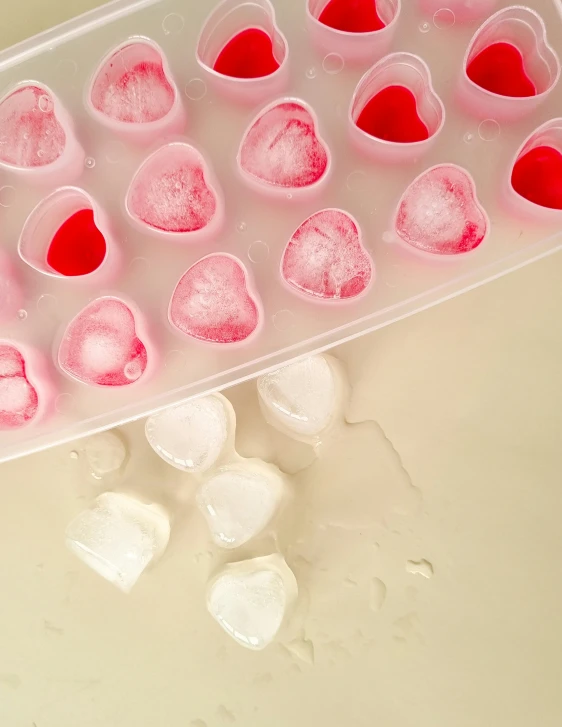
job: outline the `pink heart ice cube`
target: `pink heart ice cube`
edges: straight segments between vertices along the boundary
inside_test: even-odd
[[[95,300],[83,309],[68,325],[59,347],[58,362],[63,371],[81,382],[92,385],[115,387],[129,385],[139,380],[147,370],[148,356],[144,342],[137,336],[137,321],[132,309],[123,301],[114,297],[103,297]]]
[[[475,184],[469,173],[462,168],[452,164],[442,164],[428,169],[415,179],[405,191],[399,203],[395,221],[395,230],[400,239],[417,249],[426,252],[441,255],[455,255],[468,252],[478,247],[484,240],[488,233],[490,225],[487,215],[477,198]]]
[[[287,191],[292,189],[297,190],[315,186],[327,177],[330,165],[330,157],[328,149],[317,133],[317,124],[313,113],[304,102],[288,99],[268,105],[251,124],[244,137],[238,155],[239,167],[243,175],[252,182]]]
[[[142,165],[133,179],[127,197],[126,205],[128,213],[141,229],[147,229],[158,234],[180,237],[211,235],[216,232],[222,221],[223,211],[222,195],[218,191],[218,186],[211,171],[204,158],[194,147],[186,143],[176,142],[162,147],[151,155]]]
[[[261,306],[256,294],[252,290],[247,271],[239,259],[227,254],[217,253],[206,256],[194,264],[181,278],[173,294],[169,309],[169,321],[180,331],[201,341],[224,344],[238,343],[247,339],[257,330],[261,320]]]
[[[294,233],[285,250],[281,264],[281,274],[283,279],[292,288],[307,295],[326,300],[337,300],[353,298],[365,292],[371,282],[373,275],[373,268],[371,258],[363,247],[360,227],[351,215],[339,209],[325,209],[309,217]]]
[[[52,164],[62,156],[66,143],[66,132],[56,116],[53,97],[47,89],[33,84],[27,84],[17,88],[8,94],[0,103],[0,161],[14,167],[27,169],[41,167]]]
[[[13,343],[0,341],[0,429],[6,430],[19,428],[28,424],[36,418],[39,407],[39,397],[36,389],[27,376],[26,363],[22,354]]]

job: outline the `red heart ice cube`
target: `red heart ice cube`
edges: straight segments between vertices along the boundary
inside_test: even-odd
[[[90,100],[95,109],[109,118],[120,122],[132,124],[155,122],[165,117],[173,108],[176,97],[176,90],[167,76],[162,56],[157,48],[152,43],[136,41],[121,47],[104,60],[94,79],[90,93]]]
[[[483,242],[489,231],[489,220],[477,198],[475,184],[468,172],[462,168],[451,164],[443,164],[430,168],[415,179],[406,190],[398,206],[395,222],[395,229],[400,239],[419,250],[440,255],[455,255],[468,252],[476,248]]]
[[[404,86],[392,85],[384,88],[371,98],[363,108],[356,122],[359,129],[374,137],[387,141],[398,143],[411,143],[425,140],[429,138],[429,132],[426,125],[419,116],[416,98],[412,91]]]
[[[537,88],[526,72],[524,60],[522,53],[515,45],[505,42],[497,42],[488,46],[478,53],[468,64],[466,70],[468,76],[475,84],[488,91],[502,96],[513,97],[525,97],[537,95]]]
[[[224,47],[219,54],[213,68],[216,72],[226,76],[238,78],[258,78],[267,76],[273,73],[280,67],[273,53],[273,43],[271,37],[263,30],[259,28],[246,28],[234,36]]]
[[[517,193],[531,202],[546,208],[562,210],[562,153],[553,147],[543,144],[528,151],[518,158],[513,168],[511,179],[512,186]]]
[[[206,256],[193,265],[181,278],[173,294],[169,309],[169,321],[180,331],[201,341],[224,344],[237,343],[245,340],[257,330],[261,320],[261,308],[256,295],[251,289],[248,274],[242,263],[236,258],[230,255],[217,253]]]
[[[84,308],[71,322],[66,329],[59,348],[58,357],[59,365],[67,374],[80,381],[87,384],[112,387],[129,385],[139,380],[144,374],[148,364],[148,355],[144,342],[137,336],[137,322],[131,308],[120,299],[112,297],[103,297],[97,299]]]
[[[64,152],[66,141],[65,130],[55,115],[53,98],[47,90],[37,85],[30,84],[19,87],[4,98],[0,103],[0,161],[15,167],[28,169],[46,166],[56,161]]]
[[[378,13],[376,0],[329,0],[319,16],[319,21],[325,25],[344,32],[361,33],[372,32],[384,28],[385,24],[381,19]]]
[[[15,429],[27,425],[36,417],[39,407],[39,397],[36,389],[27,377],[26,363],[22,354],[13,344],[6,342],[0,342],[0,429]]]
[[[137,222],[159,232],[185,235],[202,231],[213,223],[219,225],[222,214],[222,204],[214,185],[209,180],[211,173],[202,155],[191,145],[178,142],[161,147],[144,162],[132,181],[127,198],[127,209],[132,218]]]
[[[239,166],[244,173],[253,179],[271,186],[285,189],[309,187],[317,183],[327,175],[329,164],[329,154],[327,148],[317,133],[315,120],[311,112],[302,101],[286,100],[269,106],[252,122],[243,139],[238,156]]]
[[[62,275],[71,277],[85,275],[97,270],[106,257],[107,246],[104,236],[96,226],[93,209],[83,209],[76,212],[61,225],[51,241],[47,253],[47,263],[54,270]]]
[[[358,296],[368,288],[373,276],[372,261],[362,245],[361,231],[357,222],[347,213],[338,209],[325,209],[309,217],[294,233],[285,250],[281,265],[281,277],[293,288],[304,294],[327,300],[349,299]]]

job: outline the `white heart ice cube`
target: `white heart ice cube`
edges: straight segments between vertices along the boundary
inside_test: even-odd
[[[66,544],[79,558],[96,572],[126,593],[130,591],[150,562],[158,558],[165,550],[169,540],[170,526],[168,518],[163,510],[157,505],[146,505],[127,495],[109,492],[101,495],[95,500],[91,508],[78,515],[68,526],[66,532]]]
[[[224,467],[201,485],[197,495],[197,503],[207,522],[213,538],[217,545],[226,548],[237,548],[261,533],[271,521],[278,510],[284,494],[284,481],[280,471],[275,467],[262,462],[255,461]]]
[[[235,414],[230,402],[219,393],[183,402],[147,418],[145,429],[147,440],[157,454],[169,464],[183,471],[195,474],[201,474],[215,465],[234,436],[235,422]]]
[[[207,596],[207,607],[213,617],[231,637],[241,645],[252,650],[261,650],[274,640],[298,595],[298,586],[294,575],[281,555],[275,554],[268,556],[234,563],[227,566],[209,585]]]

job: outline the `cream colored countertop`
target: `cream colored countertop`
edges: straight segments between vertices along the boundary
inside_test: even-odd
[[[204,584],[219,561],[192,506],[192,495],[179,474],[159,461],[143,440],[141,422],[123,428],[131,457],[120,485],[142,494],[157,494],[174,512],[174,530],[168,553],[127,598],[81,565],[63,545],[65,524],[101,490],[70,445],[1,466],[0,548],[0,726],[5,727],[218,727],[233,724],[245,727],[331,725],[398,727],[556,727],[562,722],[561,520],[562,346],[562,256],[558,255],[334,351],[347,366],[353,390],[349,421],[376,421],[352,427],[297,478],[297,515],[280,534],[280,545],[297,575],[303,596],[294,632],[262,653],[246,652],[229,640],[204,611]],[[311,451],[276,434],[258,417],[254,383],[227,392],[238,414],[237,446],[242,455],[262,456],[294,469],[311,460]],[[5,45],[97,4],[94,0],[54,1],[26,0],[4,6],[0,45]],[[380,520],[381,482],[392,482],[409,492],[407,513],[396,519]],[[433,577],[413,573],[407,561],[430,561]]]

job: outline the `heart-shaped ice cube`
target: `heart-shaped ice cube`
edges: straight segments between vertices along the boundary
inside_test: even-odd
[[[269,524],[280,506],[284,492],[284,482],[280,471],[275,467],[259,461],[248,461],[243,464],[226,466],[202,484],[197,495],[197,503],[207,522],[212,536],[216,544],[225,548],[238,548],[260,534]]]
[[[477,198],[476,189],[473,179],[465,169],[452,164],[442,164],[430,168],[417,177],[405,191],[399,203],[395,220],[395,230],[399,238],[413,248],[428,253],[451,256],[466,253],[480,246],[488,234],[490,225],[487,215]]]
[[[411,162],[428,152],[440,134],[445,122],[445,107],[433,88],[430,70],[422,59],[409,53],[401,52],[388,55],[367,71],[358,84],[353,96],[349,112],[349,128],[352,141],[361,153],[383,162]]]
[[[28,377],[27,364],[22,353],[17,345],[9,341],[0,341],[0,430],[18,429],[29,424],[37,418],[40,406],[38,390],[32,381]]]
[[[293,289],[308,296],[324,300],[343,300],[357,297],[367,290],[372,280],[373,274],[372,262],[362,243],[362,237],[359,225],[353,217],[342,210],[330,208],[316,213],[303,222],[292,236],[285,250],[281,263],[281,274],[284,281]]]
[[[367,33],[383,29],[386,25],[379,15],[376,0],[354,0],[350,4],[349,0],[329,0],[318,17],[319,22],[340,31],[355,33]]]
[[[250,3],[239,0],[223,0],[213,10],[205,22],[197,43],[196,56],[210,83],[218,92],[236,101],[254,104],[260,103],[267,96],[271,97],[283,92],[288,80],[288,48],[286,40],[276,24],[274,8],[269,0],[254,0]]]
[[[207,594],[207,608],[213,617],[231,637],[241,645],[252,650],[261,650],[274,640],[296,599],[298,592],[298,586],[294,575],[280,555],[272,555],[264,557],[230,564],[210,583]]]
[[[127,212],[140,229],[171,239],[188,240],[208,238],[217,233],[223,221],[224,209],[222,195],[217,182],[208,164],[199,151],[189,144],[175,141],[158,149],[143,163],[133,179],[128,192],[126,203]]]
[[[146,336],[136,329],[144,326],[130,306],[121,299],[109,296],[96,299],[84,308],[68,325],[59,347],[58,360],[61,369],[70,376],[86,384],[110,387],[116,387],[129,385],[141,379],[145,373],[149,363],[147,349],[145,345]]]
[[[108,276],[116,271],[118,260],[117,250],[114,242],[109,219],[98,203],[84,190],[74,187],[64,187],[58,189],[39,203],[28,217],[21,233],[18,248],[19,255],[26,263],[41,273],[55,277],[88,279],[99,282],[101,273]]]
[[[254,186],[285,195],[290,192],[294,194],[317,188],[327,178],[330,168],[330,152],[318,133],[317,121],[310,107],[302,101],[294,99],[285,99],[269,105],[252,122],[245,134],[238,153],[238,164],[243,177]]]
[[[257,331],[262,320],[261,305],[250,281],[248,273],[243,264],[231,254],[216,253],[207,256],[195,263],[181,278],[173,294],[169,309],[169,320],[174,327],[189,336],[205,342],[221,344],[239,343],[246,340]]]
[[[92,80],[87,98],[89,111],[104,125],[138,143],[149,143],[164,133],[169,134],[182,133],[186,120],[185,112],[167,61],[161,48],[155,43],[144,38],[133,38],[111,51],[102,61]]]
[[[343,421],[343,410],[346,402],[347,386],[338,361],[328,355],[316,355],[288,365],[260,377],[257,384],[261,409],[268,422],[291,437],[312,443],[320,441],[327,431],[339,421]]]
[[[6,94],[0,101],[0,164],[25,176],[29,181],[50,182],[72,181],[82,173],[83,169],[84,152],[75,139],[72,121],[69,115],[49,88],[37,82],[25,82],[17,86]]]
[[[459,100],[469,112],[481,118],[489,117],[501,121],[513,121],[532,112],[545,100],[557,83],[560,75],[560,62],[554,50],[548,43],[545,24],[539,14],[530,8],[521,6],[514,6],[502,9],[487,19],[475,34],[469,45],[465,56],[458,90]]]
[[[180,470],[194,474],[203,474],[218,463],[225,451],[233,449],[233,443],[235,424],[235,414],[232,406],[226,398],[219,394],[214,394],[183,402],[149,417],[146,423],[145,431],[148,442],[154,450],[164,461]]]

